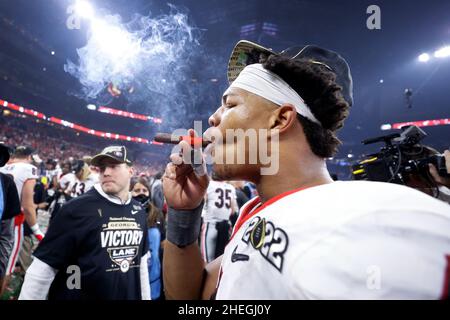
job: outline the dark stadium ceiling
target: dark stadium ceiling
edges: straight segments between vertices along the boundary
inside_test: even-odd
[[[364,152],[359,142],[365,138],[390,133],[379,129],[381,124],[416,120],[450,118],[450,58],[421,64],[417,58],[422,52],[431,52],[450,43],[450,1],[419,0],[376,1],[381,10],[381,30],[369,30],[366,25],[367,9],[374,1],[336,0],[280,0],[271,2],[259,0],[174,0],[172,10],[164,0],[102,0],[90,1],[97,13],[103,15],[120,15],[123,23],[133,21],[135,12],[149,19],[180,12],[188,16],[187,22],[197,43],[182,47],[183,66],[166,79],[159,73],[153,75],[150,67],[143,65],[144,69],[148,67],[147,79],[140,78],[141,83],[129,83],[121,91],[133,88],[134,93],[116,98],[109,98],[107,88],[94,98],[85,96],[80,80],[64,70],[69,61],[79,62],[78,49],[85,47],[89,39],[87,22],[83,20],[79,29],[68,29],[67,24],[73,0],[0,0],[0,98],[87,126],[137,136],[150,137],[157,130],[187,127],[195,120],[202,120],[206,126],[207,115],[217,107],[222,92],[226,87],[226,63],[233,45],[241,38],[255,41],[278,50],[291,46],[312,43],[332,49],[340,53],[348,60],[353,74],[355,103],[341,137],[344,142],[343,152]],[[85,106],[89,103],[104,104],[130,111],[145,113],[163,118],[163,124],[157,129],[151,124],[136,123],[130,119],[118,118],[88,111]],[[449,146],[450,126],[426,128],[429,136],[425,142],[440,148]],[[171,85],[170,94],[165,91],[151,90],[143,85],[149,79],[155,83]],[[411,107],[406,104],[405,88],[412,88]],[[174,62],[156,61],[155,64],[172,68]],[[93,59],[103,60],[94,54]]]

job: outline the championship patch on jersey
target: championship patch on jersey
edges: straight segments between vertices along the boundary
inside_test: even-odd
[[[260,221],[256,223],[250,234],[250,242],[252,246],[256,249],[257,249],[261,248],[264,243],[266,228],[266,223],[265,219],[261,219]]]
[[[254,249],[259,251],[262,256],[274,267],[280,272],[282,271],[284,260],[284,256],[287,250],[289,242],[287,234],[283,229],[275,227],[273,223],[258,216],[255,216],[250,222],[243,235],[242,241],[247,244],[251,244]]]

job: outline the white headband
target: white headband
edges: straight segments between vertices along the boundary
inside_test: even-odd
[[[236,87],[250,92],[266,99],[274,103],[279,106],[286,103],[292,104],[296,109],[297,113],[318,124],[321,124],[313,114],[299,94],[282,79],[277,75],[264,68],[261,64],[251,64],[244,68],[230,86],[230,88]]]

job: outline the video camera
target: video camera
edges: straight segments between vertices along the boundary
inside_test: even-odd
[[[361,142],[365,145],[381,142],[386,143],[378,153],[369,155],[363,160],[352,166],[352,175],[354,180],[365,180],[387,182],[391,182],[401,184],[407,184],[406,180],[409,175],[418,174],[428,178],[429,174],[428,169],[428,164],[432,164],[437,168],[439,175],[446,177],[450,177],[446,169],[444,156],[434,152],[429,148],[419,143],[428,135],[416,125],[402,128],[403,132],[368,139]]]

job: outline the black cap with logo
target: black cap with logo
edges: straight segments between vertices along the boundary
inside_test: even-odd
[[[103,160],[107,159],[111,159],[116,161],[118,163],[125,163],[129,165],[132,165],[132,161],[128,152],[125,146],[110,146],[103,149],[102,152],[94,156],[91,161],[91,165],[96,166],[101,166]]]
[[[228,66],[228,79],[231,84],[238,76],[241,71],[248,65],[257,63],[261,63],[271,55],[278,55],[285,56],[291,59],[298,60],[305,60],[315,64],[322,65],[331,71],[336,74],[336,83],[342,87],[342,95],[349,105],[353,105],[353,84],[350,69],[345,59],[337,53],[333,51],[313,45],[297,46],[286,49],[279,53],[255,43],[245,40],[241,40],[236,45],[231,55]]]

